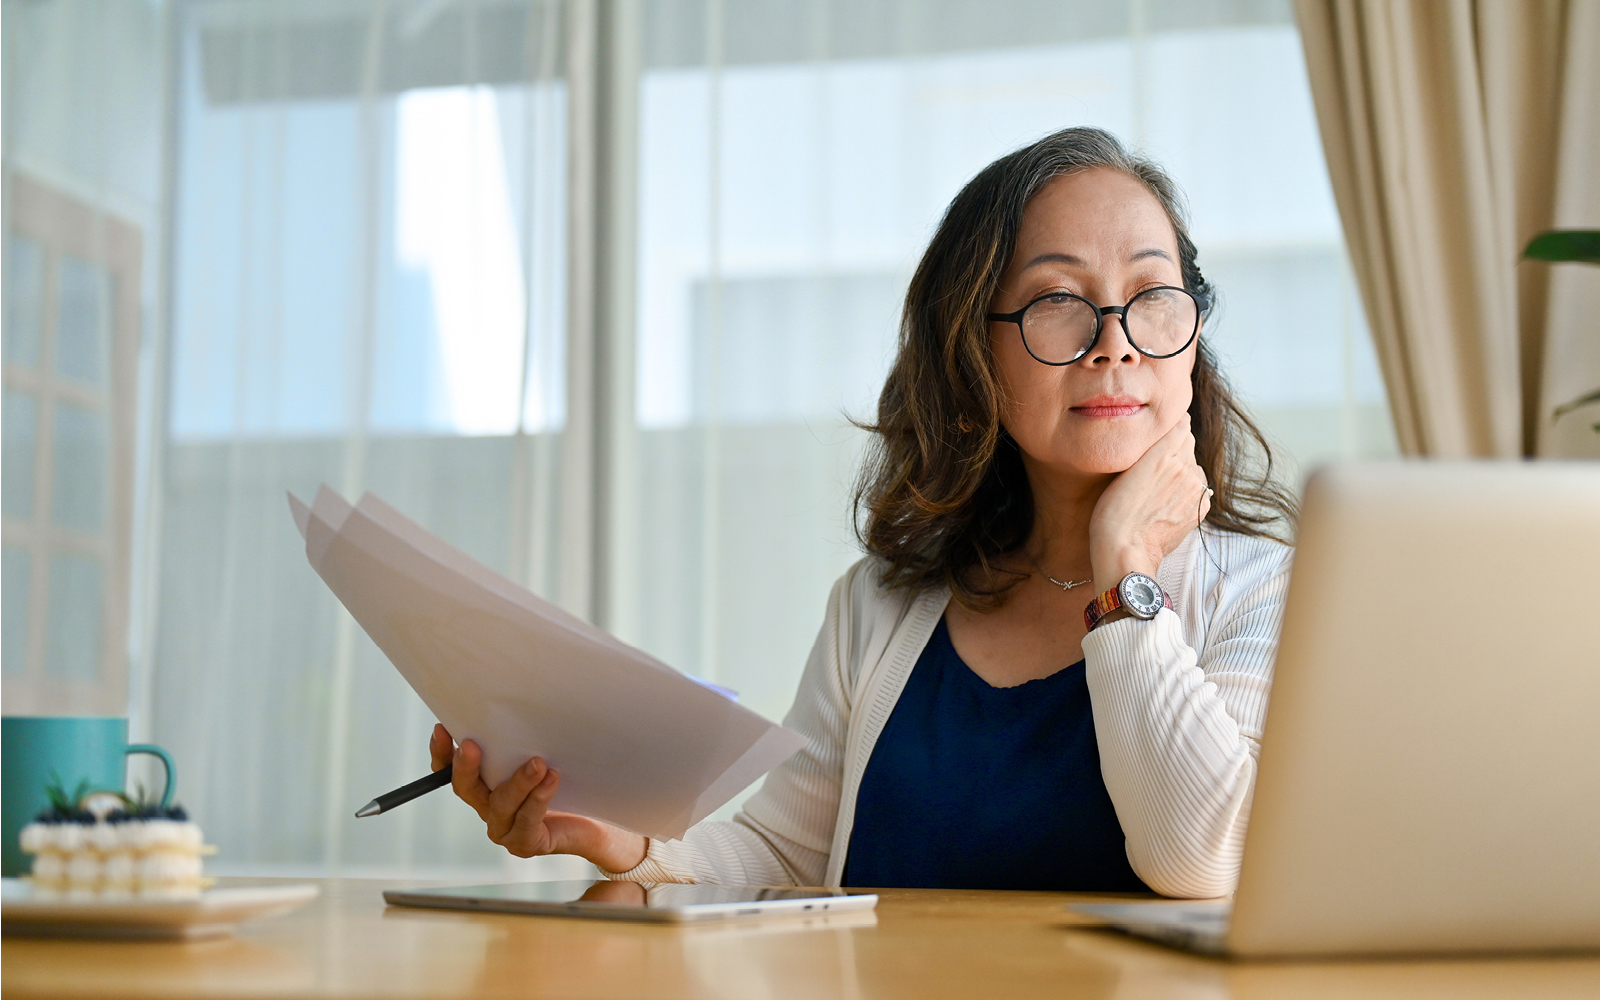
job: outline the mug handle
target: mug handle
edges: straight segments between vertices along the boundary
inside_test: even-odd
[[[136,744],[127,746],[126,754],[144,753],[158,757],[162,761],[165,771],[165,784],[160,806],[164,809],[170,806],[175,780],[175,765],[169,754],[161,747],[151,744]]]

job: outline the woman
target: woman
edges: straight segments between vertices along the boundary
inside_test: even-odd
[[[1156,166],[1128,155],[1110,134],[1080,127],[1052,135],[990,164],[951,203],[908,289],[899,352],[880,400],[875,449],[857,494],[866,557],[838,582],[786,724],[810,745],[772,773],[733,822],[702,822],[681,841],[656,842],[585,817],[546,811],[561,779],[537,757],[491,792],[478,777],[480,750],[437,727],[431,746],[435,770],[454,760],[454,790],[484,818],[491,839],[518,855],[579,853],[619,880],[774,884],[1138,890],[1195,898],[1228,894],[1236,880],[1291,552],[1270,534],[1291,524],[1291,501],[1271,483],[1265,443],[1231,398],[1199,333],[1213,295],[1198,267],[1175,187]]]

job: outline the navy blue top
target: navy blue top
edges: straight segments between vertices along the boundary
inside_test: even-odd
[[[913,670],[869,760],[860,785],[843,880],[848,886],[1113,891],[1148,891],[1126,860],[1125,838],[1103,781],[1083,660],[1046,677],[1008,688],[994,688],[971,670],[955,651],[942,618]]]

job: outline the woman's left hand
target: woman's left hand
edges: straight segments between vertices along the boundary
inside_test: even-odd
[[[1211,507],[1205,473],[1197,463],[1188,413],[1184,416],[1130,468],[1116,476],[1098,500],[1090,522],[1090,551],[1096,594],[1116,587],[1129,572],[1139,572],[1154,577],[1160,564],[1204,518]]]

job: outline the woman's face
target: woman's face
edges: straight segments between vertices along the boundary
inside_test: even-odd
[[[1014,322],[990,322],[991,347],[1006,396],[1001,421],[1021,449],[1027,465],[1087,475],[1119,473],[1133,465],[1155,441],[1186,416],[1192,393],[1190,377],[1196,353],[1193,345],[1174,357],[1155,361],[1142,355],[1129,344],[1119,315],[1105,315],[1100,337],[1086,356],[1069,365],[1051,367],[1031,357]],[[1175,232],[1157,198],[1140,181],[1113,169],[1094,168],[1054,179],[1026,207],[1014,254],[989,312],[1010,314],[1049,292],[1066,290],[1102,307],[1126,305],[1138,292],[1159,285],[1183,287]]]

